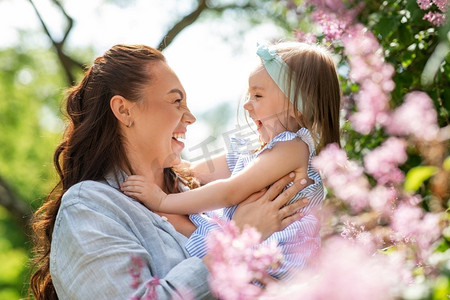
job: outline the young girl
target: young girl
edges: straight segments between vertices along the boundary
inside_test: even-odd
[[[306,197],[310,203],[301,210],[304,217],[283,230],[272,235],[266,241],[276,240],[283,250],[285,260],[282,266],[270,274],[277,278],[284,277],[291,268],[303,268],[306,258],[311,257],[320,245],[319,228],[317,220],[312,213],[320,206],[324,198],[324,191],[320,175],[311,167],[311,161],[315,153],[330,143],[339,143],[339,123],[340,91],[336,69],[330,54],[320,46],[300,43],[281,43],[270,47],[263,45],[258,46],[257,53],[262,62],[249,76],[248,98],[243,106],[255,124],[263,145],[261,149],[251,153],[240,151],[246,141],[232,139],[230,153],[211,160],[214,166],[210,172],[205,163],[193,166],[193,172],[204,185],[196,189],[177,194],[167,194],[152,183],[151,173],[144,177],[135,175],[128,178],[121,188],[124,193],[141,201],[151,210],[169,213],[192,214],[191,219],[195,225],[205,219],[197,213],[225,207],[222,217],[231,219],[239,201],[266,187],[289,172],[295,181],[300,180],[310,184],[291,199],[290,203]],[[203,255],[205,246],[200,243],[186,246],[191,255]]]

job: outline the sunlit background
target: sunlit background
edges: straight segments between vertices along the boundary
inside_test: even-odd
[[[205,17],[182,31],[164,51],[166,58],[179,77],[187,93],[188,104],[198,121],[189,127],[184,154],[187,158],[200,156],[198,144],[214,136],[217,149],[225,147],[221,133],[233,130],[238,123],[237,116],[238,106],[247,86],[247,78],[249,71],[256,61],[255,49],[256,43],[280,39],[283,35],[283,31],[270,21],[254,25],[248,24],[237,18],[235,13],[228,13],[219,18]],[[64,9],[76,21],[67,41],[70,47],[92,48],[94,55],[100,55],[114,44],[124,43],[133,44],[144,44],[156,47],[167,31],[181,17],[189,13],[193,8],[192,1],[142,0],[126,1],[78,0],[65,2]],[[51,43],[47,36],[43,34],[40,22],[29,1],[22,0],[14,1],[0,1],[0,22],[1,34],[0,47],[7,47],[21,43],[21,47],[51,47]],[[52,35],[57,39],[62,38],[66,22],[55,5],[50,0],[39,0],[34,2]],[[62,125],[49,110],[42,110],[42,125],[59,131]],[[218,115],[207,114],[216,108],[226,114],[226,122],[222,123],[219,129],[213,130],[207,120]],[[35,32],[32,39],[27,39],[24,45],[20,38],[20,31]],[[26,73],[23,80],[29,80]]]
[[[156,48],[162,43],[169,64],[177,73],[187,93],[188,104],[198,121],[189,127],[183,156],[189,160],[206,159],[208,154],[224,151],[229,135],[239,133],[239,126],[249,132],[242,107],[249,71],[259,61],[255,54],[256,43],[292,39],[330,46],[337,64],[341,90],[341,149],[331,144],[320,152],[315,160],[315,168],[322,172],[327,195],[323,205],[322,248],[319,270],[328,276],[307,275],[288,288],[274,286],[277,296],[282,292],[292,293],[286,299],[294,299],[300,295],[306,299],[334,299],[336,294],[346,299],[429,299],[447,299],[450,292],[450,158],[449,154],[450,60],[450,0],[348,1],[344,0],[5,0],[0,0],[0,299],[19,299],[27,296],[31,251],[29,219],[58,181],[53,165],[53,153],[61,138],[64,122],[60,112],[65,89],[82,78],[82,69],[116,43],[145,44]],[[58,54],[58,45],[64,45]]]

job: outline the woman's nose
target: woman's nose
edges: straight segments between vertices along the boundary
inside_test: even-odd
[[[189,109],[187,109],[183,116],[183,121],[187,123],[188,125],[193,124],[196,120],[195,116],[191,113]]]

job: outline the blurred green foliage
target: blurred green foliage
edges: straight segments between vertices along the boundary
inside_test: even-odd
[[[55,186],[57,178],[54,171],[52,154],[57,144],[61,139],[63,124],[60,117],[60,104],[63,94],[63,88],[66,84],[64,74],[61,70],[56,56],[51,49],[22,47],[0,49],[0,175],[19,198],[25,201],[35,209],[40,205],[45,196]],[[28,236],[6,209],[0,206],[0,299],[17,299],[26,295],[29,273],[28,269],[31,244]]]
[[[57,180],[53,167],[52,155],[56,145],[60,140],[63,125],[60,119],[60,104],[66,84],[66,80],[53,50],[49,49],[29,47],[24,40],[14,48],[0,49],[0,176],[5,179],[17,195],[36,209]],[[425,86],[421,80],[421,75],[428,60],[433,54],[438,44],[448,37],[450,23],[438,29],[423,19],[424,11],[420,10],[415,0],[395,0],[393,1],[364,1],[366,5],[358,20],[374,32],[383,48],[388,62],[394,65],[396,72],[394,78],[396,87],[392,94],[392,106],[396,107],[402,103],[404,95],[416,89],[429,93],[437,108],[440,126],[449,125],[450,91],[450,55],[448,54],[440,65],[431,84]],[[5,209],[0,206],[0,299],[16,299],[24,296],[27,288],[24,284],[28,282],[28,258],[30,254],[30,245],[28,238]],[[350,123],[344,122],[343,127],[345,149],[351,159],[361,160],[363,154],[379,145],[387,137],[380,128],[369,135],[362,135],[352,130]],[[310,30],[309,21],[292,13],[292,6],[303,1],[261,1],[263,9],[270,9],[278,16],[284,16],[279,20],[281,26],[287,30],[286,36],[291,36],[294,29]],[[439,299],[450,287],[448,276],[436,280],[433,299]],[[417,149],[409,149],[409,159],[403,167],[405,171],[421,165],[422,159]],[[200,116],[208,122],[216,119],[216,115],[224,117],[234,114],[225,107],[218,107],[216,114],[210,113]],[[92,50],[86,48],[75,52],[79,60],[90,61],[92,57]],[[355,92],[357,87],[344,80],[342,88],[345,93]],[[219,127],[211,127],[212,134],[217,136],[221,133]],[[448,237],[443,243],[442,252],[449,248]],[[429,189],[421,189],[423,197],[430,193]],[[238,17],[249,11],[235,12]],[[417,181],[424,182],[426,178],[422,177]],[[219,15],[209,15],[213,18]]]

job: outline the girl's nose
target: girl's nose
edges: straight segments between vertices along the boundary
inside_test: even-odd
[[[249,111],[252,110],[252,106],[250,98],[247,98],[243,106],[245,110]]]

